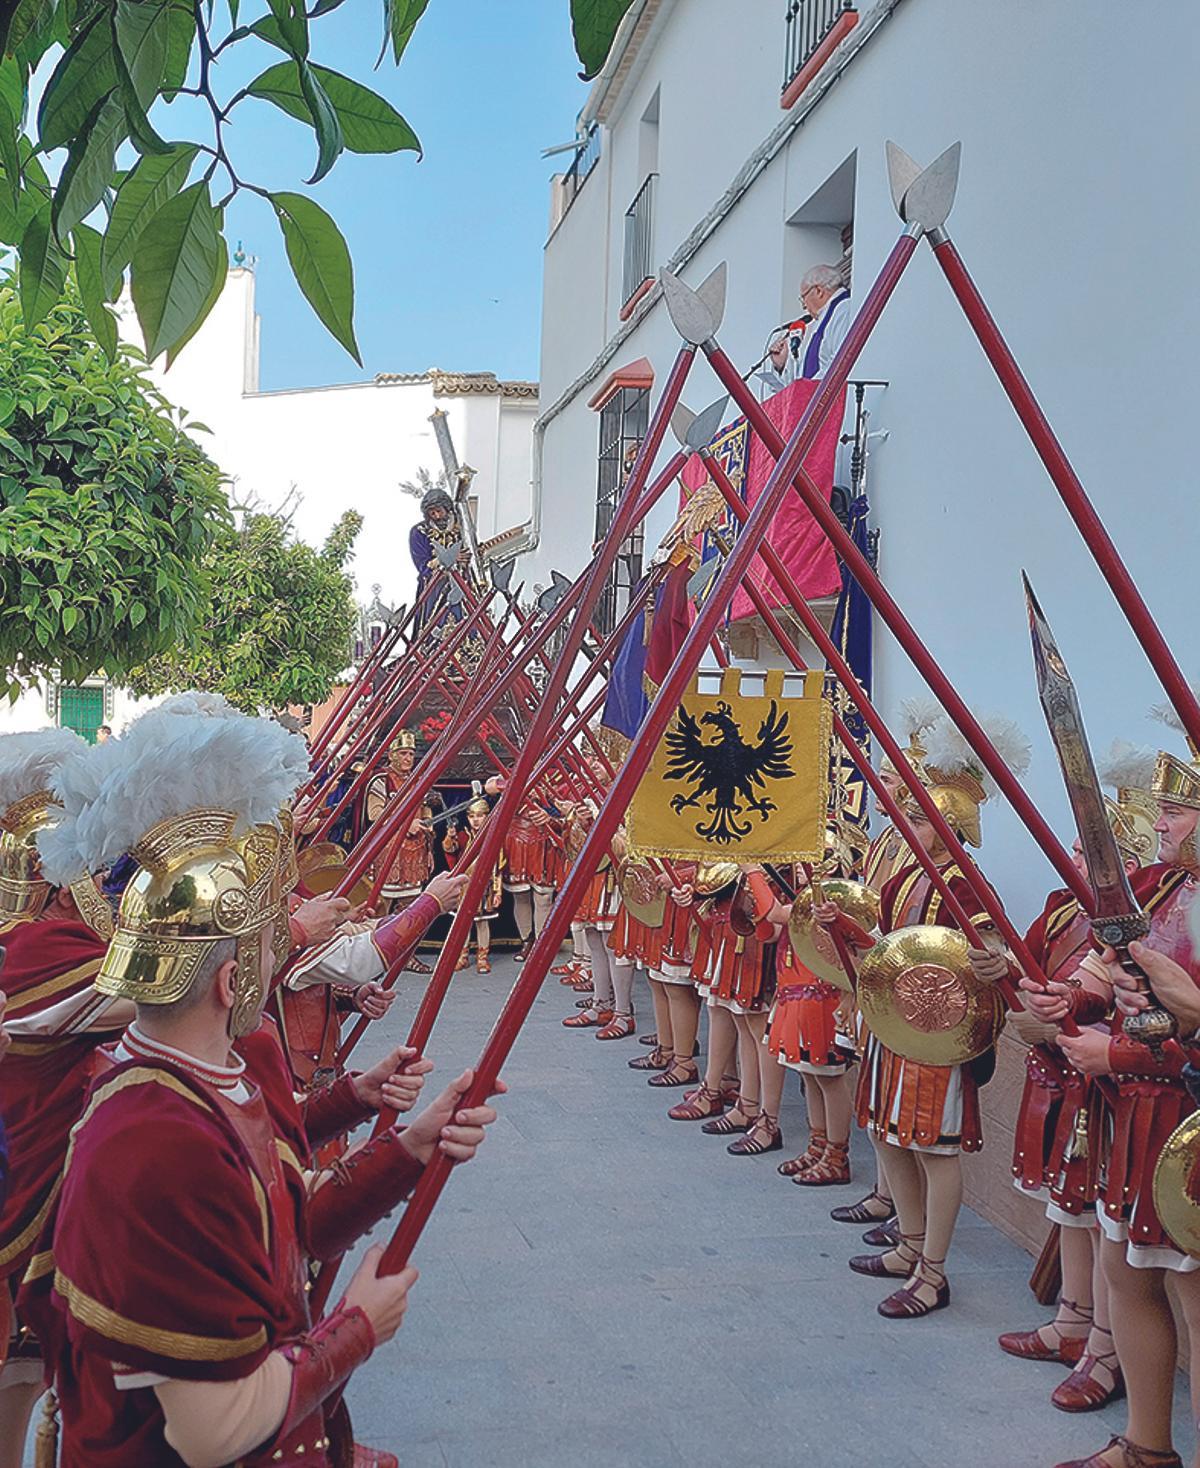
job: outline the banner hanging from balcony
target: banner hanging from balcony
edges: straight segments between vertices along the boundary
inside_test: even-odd
[[[807,600],[836,595],[842,584],[835,550],[797,493],[787,494],[766,535]],[[712,448],[748,506],[754,506],[776,462],[756,436],[748,434],[745,420],[740,418],[715,437]],[[836,455],[844,413],[844,398],[826,419],[805,462],[806,470],[828,502],[832,493]],[[764,401],[765,412],[787,440],[820,383],[802,378]],[[681,475],[682,505],[707,482],[707,473],[699,456],[692,456]],[[786,599],[761,563],[756,562],[752,575],[767,604],[773,608],[787,606]],[[753,605],[746,591],[739,589],[732,600],[730,622],[753,616]],[[730,517],[721,535],[727,545],[736,539],[737,528]],[[715,557],[718,552],[714,537],[706,537],[701,558]]]
[[[628,819],[629,846],[635,854],[701,861],[719,856],[742,863],[765,861],[820,861],[824,854],[832,715],[823,674],[787,675],[789,693],[785,696],[783,671],[754,675],[732,668],[722,673],[719,693],[700,693],[695,682],[680,704],[634,796]]]

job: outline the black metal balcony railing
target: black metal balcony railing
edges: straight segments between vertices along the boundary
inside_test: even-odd
[[[783,87],[787,88],[845,13],[852,12],[857,8],[850,0],[789,0],[786,11],[786,45]]]
[[[574,156],[572,163],[563,176],[561,188],[562,192],[562,214],[566,213],[601,157],[601,133],[599,127],[594,126],[590,129],[586,138]]]
[[[646,178],[625,214],[622,304],[627,303],[642,284],[652,273],[652,224],[654,187],[657,175],[652,173]]]

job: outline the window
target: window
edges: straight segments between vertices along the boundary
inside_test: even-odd
[[[104,689],[101,685],[74,686],[64,685],[59,689],[59,723],[61,727],[73,729],[90,743],[95,743],[98,729],[105,722]]]
[[[621,388],[601,408],[596,517],[594,539],[599,542],[612,523],[619,498],[648,426],[650,399],[649,389]],[[605,635],[613,630],[628,604],[631,591],[641,578],[644,541],[640,525],[623,545],[597,609],[595,623],[598,631]]]

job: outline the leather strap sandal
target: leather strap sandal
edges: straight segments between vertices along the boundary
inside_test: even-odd
[[[1084,1459],[1060,1463],[1056,1468],[1184,1468],[1179,1454],[1172,1451],[1155,1450],[1139,1446],[1123,1436],[1117,1435],[1099,1452]],[[1115,1459],[1112,1455],[1114,1449],[1119,1450],[1121,1456]]]
[[[686,1098],[680,1103],[670,1109],[667,1114],[670,1119],[684,1121],[703,1121],[707,1118],[719,1117],[725,1108],[720,1091],[712,1089],[702,1084],[690,1099]]]
[[[659,1039],[657,1033],[652,1033],[643,1036],[639,1036],[639,1044],[657,1048],[659,1045]]]
[[[921,1259],[908,1282],[877,1305],[878,1314],[894,1320],[917,1319],[945,1308],[950,1304],[950,1286],[940,1262]],[[934,1296],[932,1303],[918,1291],[933,1290]]]
[[[867,1196],[855,1204],[838,1207],[832,1210],[830,1216],[833,1221],[856,1225],[882,1223],[894,1215],[894,1206],[891,1199],[872,1189]]]
[[[1055,1388],[1050,1397],[1051,1405],[1064,1412],[1081,1413],[1096,1411],[1125,1395],[1125,1386],[1115,1350],[1111,1349],[1100,1353],[1085,1352],[1072,1372]],[[1111,1332],[1102,1327],[1093,1327],[1093,1332],[1111,1337]],[[1097,1370],[1106,1375],[1110,1384],[1096,1376]]]
[[[658,1047],[645,1054],[637,1056],[627,1061],[627,1066],[634,1070],[664,1072],[670,1069],[673,1059],[673,1053]]]
[[[614,1017],[614,1012],[610,1010],[599,1010],[590,1006],[577,1013],[562,1020],[563,1027],[576,1028],[585,1028],[609,1025]]]
[[[607,1024],[598,1030],[596,1036],[597,1040],[611,1040],[627,1038],[635,1033],[636,1027],[635,1017],[631,1014],[616,1012]]]
[[[822,1157],[809,1168],[792,1177],[793,1184],[808,1187],[847,1185],[851,1180],[849,1157],[849,1143],[839,1144],[830,1142],[827,1146]]]
[[[882,1222],[875,1227],[866,1231],[862,1236],[862,1241],[871,1247],[884,1248],[894,1248],[898,1244],[900,1237],[898,1217],[894,1216]]]
[[[695,1086],[698,1079],[698,1069],[693,1062],[681,1062],[677,1060],[663,1073],[649,1078],[647,1084],[654,1087],[667,1088],[677,1088],[683,1086]],[[682,1063],[683,1069],[679,1068]]]
[[[737,1102],[733,1111],[705,1123],[700,1130],[708,1135],[730,1135],[749,1132],[756,1122],[758,1117],[757,1111],[752,1115],[741,1113],[744,1119],[740,1122],[732,1119],[737,1112]]]
[[[754,1156],[782,1149],[783,1139],[777,1118],[770,1116],[764,1112],[760,1112],[743,1137],[728,1145],[726,1150],[733,1156]]]
[[[827,1142],[826,1134],[814,1129],[811,1133],[809,1145],[803,1153],[794,1158],[779,1165],[777,1170],[781,1176],[794,1177],[819,1162],[824,1153]]]
[[[1003,1352],[1019,1358],[1034,1361],[1054,1362],[1074,1366],[1085,1353],[1092,1317],[1092,1310],[1064,1298],[1060,1303],[1060,1313],[1066,1309],[1079,1319],[1060,1322],[1058,1318],[1032,1331],[1005,1333],[998,1337],[998,1344]],[[1085,1333],[1080,1336],[1066,1336],[1061,1326],[1067,1324],[1082,1328]],[[1042,1331],[1053,1333],[1054,1340],[1048,1344],[1043,1338]]]
[[[850,1270],[863,1275],[878,1278],[910,1279],[921,1260],[921,1246],[924,1240],[924,1235],[902,1236],[896,1248],[880,1255],[853,1256],[848,1262]],[[889,1262],[889,1255],[897,1256],[893,1262]]]

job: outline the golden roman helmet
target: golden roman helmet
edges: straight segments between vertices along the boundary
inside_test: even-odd
[[[491,808],[490,804],[485,797],[480,796],[471,800],[467,806],[466,812],[468,816],[474,815],[478,816],[481,815],[485,817],[490,814]]]
[[[1156,758],[1153,750],[1136,746],[1124,740],[1116,740],[1096,767],[1102,783],[1115,789],[1115,799],[1105,796],[1106,812],[1119,849],[1126,860],[1133,860],[1141,867],[1154,861],[1157,851],[1157,835],[1153,829],[1158,817],[1158,803],[1151,790]]]
[[[988,797],[982,782],[972,769],[946,771],[926,765],[929,793],[943,816],[964,842],[977,848],[982,845],[981,807]]]
[[[1151,793],[1158,802],[1186,807],[1192,809],[1200,809],[1200,761],[1194,756],[1186,762],[1168,751],[1158,751],[1151,783]]]
[[[41,788],[12,803],[0,815],[0,918],[10,921],[30,919],[39,915],[49,899],[51,885],[42,875],[37,842],[38,833],[54,824],[61,809],[51,790]]]
[[[194,809],[156,824],[129,849],[140,868],[128,885],[120,903],[116,931],[94,985],[100,992],[140,1004],[169,1005],[186,995],[216,944],[232,938],[237,944],[238,989],[231,1021],[231,1034],[240,1035],[256,1026],[263,989],[260,955],[261,933],[279,911],[279,847],[282,833],[273,826],[255,825],[245,837],[235,839],[236,815],[230,811]]]

